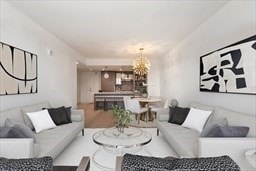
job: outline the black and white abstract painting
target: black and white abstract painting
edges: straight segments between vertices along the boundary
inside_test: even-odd
[[[248,38],[228,46],[207,54],[200,57],[200,91],[214,92],[231,93],[256,94],[256,67],[255,69],[256,61],[256,35]]]
[[[0,42],[0,77],[0,95],[5,95],[24,94],[37,93],[38,89],[37,80],[37,55],[34,54],[14,47],[7,44],[3,43]]]

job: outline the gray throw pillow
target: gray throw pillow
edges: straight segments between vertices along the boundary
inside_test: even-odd
[[[21,134],[19,130],[13,127],[0,127],[0,138],[25,138],[23,134]]]
[[[35,142],[35,136],[34,134],[29,127],[28,127],[24,124],[20,123],[20,122],[15,120],[7,119],[5,122],[5,127],[9,127],[16,128],[24,137],[25,138],[33,138]]]
[[[208,122],[202,131],[200,135],[200,137],[204,137],[208,135],[213,129],[220,127],[228,126],[228,123],[227,118],[220,118],[211,122]]]
[[[241,126],[226,126],[222,127],[218,127],[209,132],[210,133],[206,136],[209,137],[246,137],[249,131],[249,127]]]

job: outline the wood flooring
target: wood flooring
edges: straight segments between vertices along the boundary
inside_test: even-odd
[[[114,125],[114,118],[113,118],[111,110],[106,111],[102,110],[94,110],[94,104],[92,103],[84,103],[78,105],[78,109],[83,109],[84,111],[84,115],[85,123],[84,127],[87,128],[106,128],[113,127]]]

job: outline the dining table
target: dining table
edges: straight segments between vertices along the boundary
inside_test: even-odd
[[[149,103],[152,104],[157,103],[162,101],[162,99],[157,97],[149,97],[145,98],[142,97],[138,98],[134,98],[137,99],[142,105],[143,106],[147,107],[147,114],[145,115],[142,114],[140,118],[140,120],[147,121],[145,122],[149,121],[153,121],[154,119],[150,111],[150,108]]]

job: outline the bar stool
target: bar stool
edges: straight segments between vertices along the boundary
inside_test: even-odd
[[[105,103],[105,98],[103,97],[96,97],[95,100],[96,104],[95,105],[96,110],[101,109],[106,110]]]
[[[114,104],[123,108],[124,108],[124,104],[123,97],[115,97],[114,102],[115,100]]]
[[[105,102],[105,109],[112,109],[114,105],[115,102],[114,97],[106,97]]]

